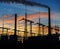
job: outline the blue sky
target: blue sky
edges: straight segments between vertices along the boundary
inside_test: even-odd
[[[15,13],[23,15],[25,14],[25,10],[25,5],[19,4],[10,4],[4,3],[0,3],[0,15],[9,14],[14,14]],[[27,8],[27,12],[28,14],[31,13],[40,12],[38,11],[45,12],[43,11],[47,12],[47,9],[45,9],[40,7],[36,7],[32,6],[34,7],[28,6],[26,8]]]
[[[30,1],[35,2],[47,5],[51,8],[51,21],[52,25],[56,25],[54,24],[59,25],[60,25],[60,21],[59,23],[60,19],[60,5],[59,7],[60,3],[60,0],[27,0]],[[0,3],[0,16],[7,14],[14,14],[15,13],[23,15],[25,14],[25,6],[21,6],[21,4],[10,4],[4,3]],[[42,8],[40,9],[42,10],[38,9],[38,7],[31,7],[33,8],[29,7],[26,9],[29,9],[29,12],[27,11],[29,13],[32,13],[40,11],[38,10],[43,11],[41,12],[45,11],[46,13],[46,9],[43,10]],[[23,10],[23,11],[22,12],[22,10]],[[47,20],[46,19],[46,21],[47,21]],[[44,23],[45,23],[45,22],[44,21]]]
[[[49,6],[53,12],[60,12],[60,5],[59,7],[60,3],[60,0],[29,0],[27,1],[31,1],[39,3],[44,4]]]
[[[52,25],[59,25],[60,27],[60,0],[29,0],[27,1],[31,1],[43,4],[48,5],[51,9],[51,21]],[[53,14],[53,15],[52,16],[52,14]]]

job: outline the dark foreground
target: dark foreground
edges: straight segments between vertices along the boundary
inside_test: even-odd
[[[60,47],[60,42],[58,41],[58,37],[55,35],[51,36],[47,36],[39,37],[41,36],[37,37],[30,37],[28,40],[24,40],[24,43],[19,42],[12,40],[1,39],[0,42],[0,49],[4,48],[5,49],[18,49],[22,48],[20,49],[25,48],[26,49],[26,48],[30,49],[29,48],[33,49],[32,48],[38,49],[40,48],[44,49],[42,48],[46,49],[45,48],[53,49],[57,48],[58,49],[59,45]]]

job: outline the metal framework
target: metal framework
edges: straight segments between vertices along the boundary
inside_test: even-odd
[[[51,26],[50,13],[50,7],[49,6],[38,3],[28,1],[24,0],[0,0],[0,2],[5,2],[10,3],[10,2],[14,3],[18,3],[31,6],[36,6],[43,7],[48,9],[48,31],[50,36],[51,34]],[[15,14],[15,27],[14,34],[16,37],[16,32],[17,28],[16,30],[17,24],[17,14]],[[27,23],[26,25],[27,22],[25,22],[25,26],[27,26]],[[26,27],[25,30],[27,30]],[[15,39],[16,41],[16,38]]]

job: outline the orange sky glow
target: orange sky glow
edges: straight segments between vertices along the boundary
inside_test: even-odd
[[[40,18],[38,17],[43,18],[48,18],[48,13],[44,12],[40,12],[40,13],[29,14],[27,15],[27,19],[31,20],[35,18]],[[6,16],[5,14],[4,19],[5,19],[7,20],[4,20],[4,24],[9,23],[15,24],[14,23],[14,18],[12,16],[10,20],[9,18],[8,20],[5,18],[8,18],[7,14]],[[48,28],[46,26],[44,29],[44,34],[42,31],[42,26],[40,29],[40,34],[44,35],[42,34],[47,35],[48,33]],[[38,26],[33,26],[32,28],[32,32],[37,34],[36,35],[38,34]],[[21,25],[20,29],[18,26],[17,29],[20,30],[24,30],[24,25],[23,24],[19,24]],[[17,22],[23,18],[26,16],[18,16],[17,18]],[[4,27],[8,27],[14,29],[14,25],[12,26],[4,25]],[[29,32],[30,28],[29,25],[27,29],[29,33],[28,32],[28,36],[30,36],[30,30]],[[11,34],[15,34],[13,32],[15,31],[10,30],[8,34],[10,35]],[[21,34],[23,37],[24,33],[25,32],[19,32],[19,36]],[[6,33],[6,29],[5,32],[3,33]],[[1,23],[1,19],[0,21]],[[1,31],[1,30],[0,29],[0,31]],[[53,32],[54,32],[54,31],[53,30]]]

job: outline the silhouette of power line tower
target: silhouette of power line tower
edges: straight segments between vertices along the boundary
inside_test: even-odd
[[[34,35],[37,33],[33,33],[32,30],[32,25],[34,22],[30,20],[24,18],[18,21],[24,20],[30,23],[30,34],[32,38],[32,35],[36,36]]]
[[[39,22],[35,24],[39,25],[38,26],[38,37],[40,34],[40,28],[41,22],[40,24],[40,19],[39,17]]]
[[[40,36],[40,26],[42,26],[42,32],[44,35],[44,26],[46,26],[40,23],[40,17],[39,19],[39,23],[35,23],[38,24],[38,36]]]
[[[40,26],[42,26],[42,32],[44,36],[44,27],[49,27],[45,25],[40,23],[40,17],[39,19],[39,23],[35,23],[38,24],[38,36],[40,36]]]
[[[18,21],[20,21],[24,20],[25,22],[25,27],[23,33],[24,31],[24,38],[27,38],[27,32],[28,34],[27,29],[27,13],[25,13],[25,18],[24,18],[20,20]]]
[[[32,25],[34,22],[30,20],[22,18],[24,19],[22,20],[27,20],[25,21],[30,22],[30,33],[32,37]]]
[[[32,37],[32,23],[35,23],[33,21],[29,20],[30,24],[30,33]]]

